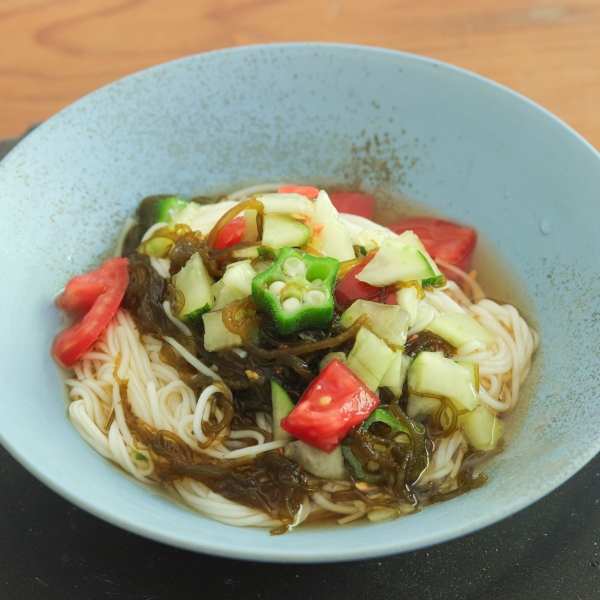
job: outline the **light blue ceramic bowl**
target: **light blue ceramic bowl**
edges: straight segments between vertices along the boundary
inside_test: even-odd
[[[195,56],[153,68],[107,86],[66,109],[37,129],[0,164],[0,267],[2,272],[0,442],[34,475],[75,504],[123,528],[175,546],[232,557],[279,561],[327,561],[364,558],[415,549],[464,535],[507,516],[541,498],[579,470],[600,448],[600,398],[597,390],[600,281],[598,273],[600,205],[600,156],[581,137],[539,106],[502,87],[467,72],[427,59],[386,50],[338,45],[294,44],[233,49]],[[121,222],[145,195],[174,191],[191,194],[280,179],[302,181],[340,180],[401,191],[477,228],[512,267],[514,292],[540,332],[543,341],[505,450],[487,470],[491,480],[483,488],[388,524],[299,530],[276,538],[261,530],[232,528],[196,515],[132,481],[87,447],[68,423],[58,376],[48,354],[60,321],[51,299],[70,276],[96,266],[113,245]]]

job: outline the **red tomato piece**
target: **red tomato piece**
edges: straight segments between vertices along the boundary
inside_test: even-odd
[[[319,191],[317,188],[310,186],[298,186],[290,185],[288,186],[282,186],[278,189],[278,193],[294,193],[306,196],[309,199],[315,199],[318,195]]]
[[[339,191],[330,194],[330,198],[333,205],[339,212],[352,214],[372,220],[374,208],[374,197],[351,191]]]
[[[365,257],[365,261],[352,268],[337,284],[334,291],[334,296],[336,303],[342,307],[347,308],[357,299],[364,299],[379,302],[381,297],[382,289],[358,280],[357,277],[375,254]],[[386,304],[397,304],[394,286],[386,287],[383,292],[386,296]]]
[[[237,244],[243,241],[245,230],[245,221],[243,216],[239,216],[232,219],[220,232],[214,247],[218,250],[224,249]]]
[[[379,403],[379,399],[357,376],[338,360],[334,359],[308,387],[292,412],[281,420],[281,427],[290,434],[315,447],[326,452],[332,452],[352,428],[366,419]]]
[[[78,314],[86,312],[82,319],[70,328],[60,333],[55,340],[53,351],[55,357],[64,367],[70,367],[85,353],[99,337],[114,316],[124,295],[128,282],[128,261],[124,258],[113,258],[104,262],[100,268],[87,274],[75,276],[67,285],[63,294],[56,302],[57,306],[66,311]]]
[[[400,221],[389,227],[391,230],[399,234],[407,230],[412,230],[420,239],[431,257],[455,266],[465,271],[469,269],[473,253],[476,245],[477,237],[475,230],[471,228],[463,227],[454,223],[433,217],[411,217]]]

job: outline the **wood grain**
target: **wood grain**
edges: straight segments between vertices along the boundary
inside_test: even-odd
[[[542,0],[369,0],[155,0],[0,0],[0,138],[19,134],[32,122],[44,120],[77,98],[113,80],[149,66],[186,55],[229,46],[282,41],[334,41],[382,46],[421,54],[464,67],[513,88],[549,109],[586,137],[595,147],[600,149],[600,3],[595,0],[576,0],[554,3]]]

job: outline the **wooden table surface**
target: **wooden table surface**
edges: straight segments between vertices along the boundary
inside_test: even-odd
[[[373,0],[0,0],[0,138],[19,134],[31,123],[44,120],[77,98],[117,78],[158,63],[199,52],[231,46],[281,41],[331,41],[381,46],[425,55],[469,69],[522,93],[552,111],[600,149],[600,1],[594,0]]]

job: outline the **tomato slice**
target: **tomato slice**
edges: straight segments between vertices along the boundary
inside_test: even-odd
[[[390,226],[391,230],[399,234],[407,230],[412,230],[420,239],[431,257],[455,266],[465,271],[469,269],[473,253],[475,249],[477,238],[475,230],[471,228],[463,227],[454,223],[433,217],[425,217],[412,217],[401,220]]]
[[[363,217],[372,220],[374,208],[375,199],[371,196],[352,191],[338,191],[330,194],[331,202],[338,211],[344,213],[348,213]]]
[[[393,286],[384,289],[368,284],[357,279],[357,275],[361,273],[362,271],[374,256],[373,254],[366,257],[365,261],[352,268],[337,284],[334,291],[334,297],[337,304],[343,308],[348,308],[356,299],[365,299],[379,302],[382,297],[381,294],[386,295],[386,304],[397,304],[395,290]]]
[[[290,434],[315,447],[326,452],[332,452],[352,428],[366,419],[379,403],[379,399],[357,376],[338,360],[334,359],[308,387],[292,412],[281,420],[281,427]]]
[[[215,243],[215,249],[219,250],[224,249],[237,244],[243,241],[245,229],[245,221],[243,216],[233,218],[220,232]]]
[[[309,199],[315,199],[318,195],[319,191],[317,188],[310,186],[301,186],[290,185],[286,186],[282,186],[278,189],[278,193],[295,193],[300,194],[305,196]]]
[[[70,328],[60,333],[55,340],[53,351],[55,357],[64,367],[70,367],[85,353],[99,337],[114,316],[124,295],[128,282],[128,261],[124,258],[113,258],[104,262],[100,268],[87,274],[74,276],[69,282],[60,298],[56,301],[56,305],[65,311],[77,314],[85,313],[82,319]]]

